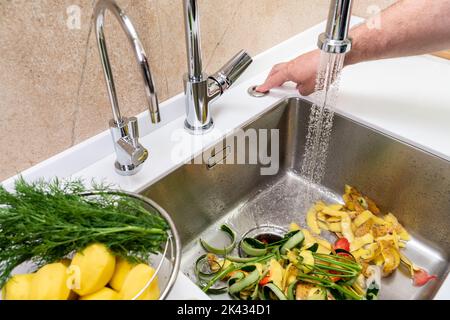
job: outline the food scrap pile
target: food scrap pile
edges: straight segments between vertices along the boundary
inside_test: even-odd
[[[320,235],[322,230],[334,232],[338,237],[350,245],[346,248],[363,268],[363,274],[365,274],[368,266],[372,264],[381,267],[383,277],[393,273],[402,263],[409,269],[410,274],[416,285],[422,285],[435,277],[428,276],[425,271],[416,266],[401,252],[401,248],[405,248],[410,236],[392,213],[382,215],[375,202],[351,186],[345,185],[344,205],[339,204],[327,205],[321,201],[316,204],[307,212],[307,224],[313,234]]]
[[[203,240],[199,240],[207,253],[199,257],[195,264],[195,269],[199,286],[206,292],[211,294],[228,293],[233,299],[252,300],[341,300],[347,299],[360,300],[370,300],[377,299],[381,288],[381,278],[392,274],[402,263],[408,268],[415,285],[420,286],[437,277],[428,275],[426,271],[416,266],[401,252],[410,238],[408,233],[392,213],[381,215],[380,210],[372,200],[358,192],[354,187],[346,186],[343,198],[345,203],[328,205],[319,201],[308,211],[306,221],[310,230],[300,227],[295,223],[291,223],[289,230],[282,239],[271,243],[261,241],[255,238],[245,238],[240,241],[239,248],[243,255],[233,257],[232,253],[237,245],[235,232],[225,224],[220,229],[230,237],[231,243],[225,247],[215,247]],[[333,245],[319,236],[324,231],[334,232],[338,238]]]

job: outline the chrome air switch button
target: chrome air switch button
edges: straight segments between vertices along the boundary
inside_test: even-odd
[[[260,92],[256,91],[256,88],[259,86],[253,86],[249,88],[248,91],[247,91],[250,96],[258,98],[266,96],[270,91],[264,92]]]

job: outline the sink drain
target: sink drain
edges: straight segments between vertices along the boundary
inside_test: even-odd
[[[254,228],[246,232],[242,237],[241,242],[245,238],[254,238],[260,241],[268,244],[273,243],[282,239],[287,232],[287,230],[281,227],[273,225],[263,225]],[[246,256],[239,245],[239,254],[242,258]]]

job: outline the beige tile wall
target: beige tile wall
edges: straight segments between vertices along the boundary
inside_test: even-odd
[[[108,120],[111,116],[90,17],[96,0],[0,0],[0,112],[2,119],[0,141],[0,181],[15,174],[106,129]],[[239,49],[244,48],[255,55],[325,19],[329,2],[325,0],[200,0],[205,68],[210,71],[218,67]],[[181,6],[182,0],[117,0],[133,22],[149,55],[160,102],[182,91],[181,75],[185,70],[185,48]],[[124,36],[116,23],[112,22],[105,28],[119,97],[124,114],[133,115],[143,111],[145,107],[141,84],[132,53]],[[370,5],[386,6],[395,0],[355,0],[355,15],[367,16],[370,11]],[[75,5],[81,9],[81,29],[69,28],[67,9]]]

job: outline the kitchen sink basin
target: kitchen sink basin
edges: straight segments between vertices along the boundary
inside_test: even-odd
[[[273,233],[287,228],[292,221],[306,227],[305,214],[312,203],[305,201],[306,183],[299,174],[305,143],[311,103],[299,98],[286,98],[275,105],[267,112],[247,124],[243,129],[278,129],[279,139],[279,157],[274,157],[271,165],[280,168],[275,175],[261,175],[261,169],[269,166],[258,158],[257,164],[220,164],[220,160],[235,156],[237,145],[229,145],[229,137],[193,160],[193,164],[185,164],[141,192],[151,198],[167,210],[175,221],[182,240],[183,250],[182,270],[195,281],[193,266],[196,259],[203,251],[197,239],[202,238],[216,244],[226,240],[218,229],[223,222],[234,228],[240,238],[249,230]],[[441,285],[449,270],[450,237],[448,231],[450,224],[450,162],[353,121],[343,116],[336,115],[329,149],[325,176],[321,184],[312,187],[315,197],[329,203],[341,202],[345,184],[352,185],[376,201],[383,213],[392,212],[413,236],[404,252],[414,262],[440,278],[422,287],[414,287],[411,280],[402,267],[389,277],[383,279],[380,299],[432,299]],[[269,136],[267,149],[274,143]],[[253,147],[251,142],[245,146],[248,151]],[[223,294],[217,298],[227,298]]]

